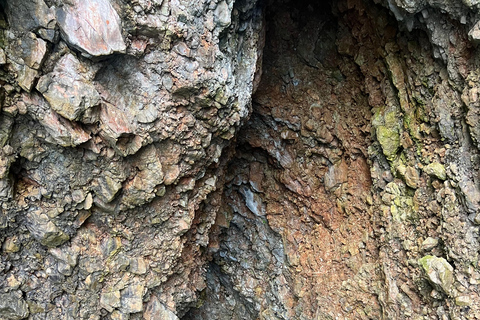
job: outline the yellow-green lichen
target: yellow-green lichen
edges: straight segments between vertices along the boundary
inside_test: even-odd
[[[433,176],[441,180],[446,180],[446,171],[444,165],[437,162],[434,162],[428,165],[423,168],[424,172],[431,176]]]
[[[400,126],[401,120],[398,118],[396,108],[394,107],[389,107],[391,108],[378,110],[374,115],[372,123],[376,130],[376,135],[379,142],[382,148],[384,154],[388,160],[393,161],[400,146],[401,138]]]
[[[421,266],[426,275],[428,280],[436,289],[445,293],[450,294],[452,290],[453,282],[454,284],[453,267],[443,258],[439,258],[435,256],[428,255],[418,260],[419,265]]]

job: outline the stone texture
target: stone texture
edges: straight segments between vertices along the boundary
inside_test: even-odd
[[[16,292],[2,293],[0,295],[0,316],[6,319],[11,320],[18,320],[27,318],[29,314],[28,306],[24,299],[19,291],[14,291]]]
[[[27,217],[29,222],[27,226],[29,230],[33,237],[43,245],[50,247],[54,247],[58,246],[62,244],[70,238],[63,232],[51,221],[47,215],[43,213],[39,210],[28,212]]]
[[[435,162],[427,165],[423,170],[428,174],[432,176],[434,176],[441,180],[446,180],[447,176],[446,177],[446,172],[445,167],[441,164],[437,162]]]
[[[392,160],[395,156],[400,145],[400,135],[399,126],[397,120],[397,113],[396,109],[392,108],[389,110],[383,110],[376,114],[374,119],[372,122],[376,128],[376,132],[377,138],[387,159]]]
[[[17,76],[19,86],[26,91],[30,92],[32,89],[34,85],[35,81],[38,76],[38,71],[37,71],[26,66],[21,66],[18,71]]]
[[[468,33],[469,38],[473,43],[478,44],[480,43],[480,22],[477,22]]]
[[[422,244],[422,249],[428,251],[429,251],[438,245],[438,239],[432,238],[433,237],[429,237],[425,239]]]
[[[161,304],[156,296],[153,296],[147,305],[146,308],[145,312],[143,314],[143,318],[146,320],[178,320],[178,318],[173,312],[169,310],[162,304]]]
[[[454,281],[453,268],[445,259],[427,255],[418,261],[425,273],[429,280],[437,289],[441,290],[445,293],[450,294],[452,289],[452,286]]]
[[[466,306],[470,306],[472,302],[471,298],[467,296],[460,296],[456,298],[455,297],[455,302],[457,306],[465,307]]]
[[[475,319],[480,313],[478,253],[479,249],[480,199],[479,182],[480,113],[477,35],[478,1],[337,0],[333,1],[154,1],[6,0],[0,6],[0,153],[0,318],[77,319]]]
[[[50,29],[54,29],[56,22],[54,9],[48,7],[44,0],[34,0],[25,2],[13,0],[7,0],[6,11],[9,22],[13,30],[28,31],[32,31],[39,30],[39,28]]]
[[[15,41],[11,52],[9,52],[10,56],[14,59],[22,59],[26,66],[32,69],[38,70],[42,66],[43,62],[46,57],[47,49],[46,43],[44,40],[37,38],[34,33],[27,33],[27,35]]]
[[[268,29],[262,80],[254,97],[253,116],[240,134],[236,157],[231,163],[225,195],[228,204],[217,224],[225,228],[218,244],[214,244],[216,268],[211,268],[207,281],[208,298],[198,310],[192,310],[189,319],[230,318],[329,319],[339,317],[358,319],[443,318],[475,319],[471,308],[453,307],[455,290],[475,291],[474,271],[459,266],[476,260],[475,249],[478,245],[477,230],[473,220],[477,200],[471,174],[475,171],[466,158],[477,155],[477,149],[470,144],[472,138],[460,131],[466,126],[454,116],[464,114],[458,91],[451,87],[453,80],[462,88],[462,81],[469,64],[462,55],[469,50],[466,32],[446,23],[453,14],[462,23],[473,23],[466,18],[469,7],[441,1],[433,3],[394,1],[382,3],[394,14],[385,13],[373,4],[364,5],[359,1],[341,1],[332,5],[333,16],[324,15],[330,8],[312,4],[303,10],[296,4],[283,3],[267,9]],[[446,270],[443,285],[434,285],[417,261],[423,257],[427,249]],[[274,244],[265,240],[276,233],[281,236],[285,259],[290,267],[288,274],[283,274],[265,252],[275,253]],[[263,220],[256,218],[245,202],[245,185],[254,185],[266,213]],[[470,102],[470,132],[476,136],[476,103]],[[468,101],[476,101],[474,93],[478,77],[471,75],[472,82],[464,95],[469,94]],[[336,173],[340,160],[347,163],[348,172],[346,180]],[[457,48],[454,54],[446,38],[447,33],[456,35]],[[448,255],[456,273],[462,269],[466,276],[453,276],[452,268],[442,263]],[[265,299],[264,288],[275,288],[276,295]],[[273,228],[271,233],[258,227],[262,222]],[[262,172],[261,178],[251,179],[250,172]],[[365,174],[360,164],[363,156],[368,168]],[[432,267],[432,277],[443,273]],[[368,214],[367,221],[354,220]],[[354,89],[366,90],[368,97]],[[372,194],[366,187],[372,181]],[[431,58],[432,54],[448,67]],[[390,17],[398,19],[400,27]],[[454,195],[462,189],[460,198]],[[232,298],[239,292],[242,298]],[[462,197],[468,198],[464,207]],[[454,232],[462,229],[462,236]]]
[[[115,291],[102,293],[102,294],[100,298],[100,303],[101,307],[105,308],[107,311],[112,312],[115,308],[119,308],[121,305],[120,295],[120,291]]]
[[[46,138],[50,143],[54,143],[64,147],[75,146],[86,142],[90,139],[90,135],[81,127],[77,123],[71,122],[62,117],[49,107],[47,102],[40,96],[37,94],[33,93],[30,95],[24,95],[23,97],[21,107],[25,106],[26,108],[45,130],[48,137]]]
[[[131,284],[121,292],[121,306],[123,310],[127,313],[135,313],[143,311],[143,302],[144,286],[141,284]],[[108,299],[111,300],[113,299]]]
[[[109,0],[99,0],[85,1],[75,0],[68,2],[57,10],[57,18],[58,24],[66,41],[73,47],[90,56],[98,56],[109,55],[118,52],[124,52],[126,48],[122,35],[121,21],[117,13],[111,4]]]
[[[72,121],[77,120],[89,109],[99,104],[100,100],[100,96],[91,82],[94,74],[88,71],[88,66],[82,65],[78,59],[73,54],[65,54],[57,63],[53,72],[41,77],[36,87],[39,92],[43,95],[50,105],[53,110],[62,116]]]

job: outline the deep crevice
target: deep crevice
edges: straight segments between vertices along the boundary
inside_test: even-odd
[[[226,181],[223,210],[231,212],[233,227],[224,230],[220,236],[220,248],[215,254],[208,273],[209,283],[200,308],[191,310],[184,319],[231,319],[234,315],[242,319],[298,319],[301,315],[311,318],[336,316],[345,312],[345,297],[340,302],[342,282],[355,275],[347,264],[363,264],[355,259],[345,259],[344,254],[338,251],[337,241],[355,242],[372,230],[364,200],[370,194],[371,178],[367,162],[368,146],[371,142],[370,129],[371,108],[364,90],[364,76],[347,47],[339,54],[342,38],[350,32],[345,24],[347,14],[355,15],[355,10],[340,13],[334,2],[292,1],[271,1],[266,8],[266,43],[264,52],[262,80],[253,98],[253,112],[250,119],[238,134],[236,157],[230,162]],[[380,310],[373,293],[363,293],[373,314],[378,314]],[[370,257],[364,263],[374,260],[377,254],[375,245],[365,244],[365,250]],[[226,293],[233,290],[235,298],[226,305]],[[249,312],[237,313],[238,305]],[[229,279],[227,288],[219,278]],[[346,234],[341,229],[350,229]]]

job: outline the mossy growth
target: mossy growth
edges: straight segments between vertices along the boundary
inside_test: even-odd
[[[385,191],[392,195],[390,203],[390,210],[393,220],[399,222],[409,221],[413,223],[417,222],[419,218],[415,204],[413,199],[413,195],[411,195],[411,189],[407,188],[404,183],[397,181],[396,183],[395,181],[390,183],[385,187]]]
[[[373,118],[372,123],[376,130],[376,135],[385,156],[389,161],[393,161],[400,147],[400,142],[401,132],[400,128],[401,120],[395,107],[391,107],[387,108],[383,108],[376,111]]]
[[[423,168],[424,172],[431,176],[433,176],[441,180],[446,180],[447,176],[446,175],[446,171],[444,165],[437,162],[433,162]]]

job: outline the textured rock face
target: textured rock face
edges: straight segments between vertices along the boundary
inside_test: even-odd
[[[215,220],[216,209],[202,211],[206,197],[215,190],[223,174],[222,154],[249,113],[259,45],[261,17],[254,3],[194,1],[24,1],[10,0],[2,3],[1,32],[2,64],[0,136],[0,246],[2,250],[0,269],[0,319],[142,319],[177,319],[194,303],[205,286],[204,278],[209,231]]]
[[[478,319],[480,314],[478,246],[480,216],[478,102],[478,4],[471,1],[392,1],[342,0],[325,2],[277,0],[259,4],[254,1],[117,1],[7,0],[0,3],[0,103],[0,319],[456,319]]]
[[[236,157],[230,162],[224,195],[224,214],[230,225],[220,235],[219,245],[207,278],[207,294],[201,308],[191,310],[188,319],[266,319],[478,319],[478,233],[478,201],[476,124],[474,108],[465,106],[476,100],[477,80],[468,81],[477,65],[475,41],[468,41],[469,29],[475,30],[476,5],[443,2],[379,3],[360,1],[337,1],[326,4],[292,1],[276,1],[266,7],[267,28],[262,80],[253,99],[253,115],[239,135]]]
[[[116,52],[124,52],[126,48],[121,31],[121,22],[117,13],[108,0],[102,0],[80,1],[77,0],[66,3],[58,9],[57,14],[58,25],[66,42],[82,52],[92,56],[99,56],[112,54]]]

